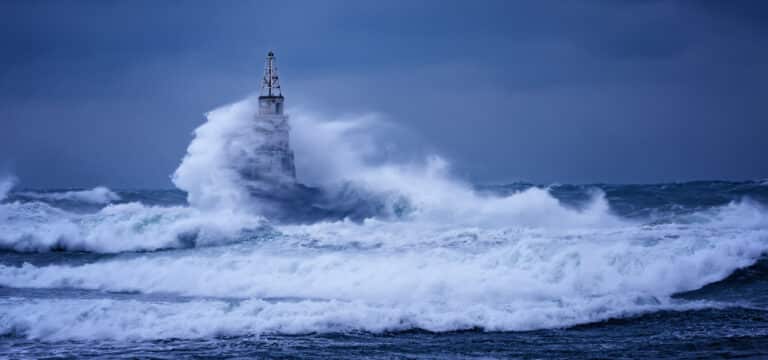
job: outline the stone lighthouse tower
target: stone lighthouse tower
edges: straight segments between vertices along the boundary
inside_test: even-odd
[[[243,171],[243,175],[250,179],[270,184],[295,184],[295,176],[294,155],[289,142],[290,127],[288,121],[288,116],[283,115],[284,99],[282,95],[274,53],[270,51],[267,55],[265,63],[264,74],[261,84],[260,95],[258,99],[258,111],[254,119],[253,129],[257,134],[258,142],[254,144],[253,153],[249,158],[249,162]]]

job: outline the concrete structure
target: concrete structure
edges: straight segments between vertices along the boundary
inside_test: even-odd
[[[287,116],[283,114],[284,100],[281,91],[274,53],[270,51],[267,55],[258,104],[258,112],[255,116],[254,129],[258,136],[254,137],[258,140],[254,145],[254,152],[243,170],[243,175],[250,179],[268,183],[291,184],[296,180],[293,152],[290,147],[289,139],[290,129]]]

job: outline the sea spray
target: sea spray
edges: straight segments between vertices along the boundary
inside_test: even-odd
[[[17,182],[17,178],[13,176],[7,176],[3,177],[0,177],[0,201],[4,200],[8,195],[11,190],[15,185]]]
[[[421,160],[395,161],[376,155],[385,151],[377,137],[392,127],[375,115],[365,115],[338,120],[328,119],[313,113],[297,111],[293,119],[295,131],[294,142],[298,180],[315,188],[296,186],[292,183],[282,186],[271,184],[267,193],[270,197],[260,196],[263,185],[244,175],[249,164],[261,162],[252,148],[264,141],[265,134],[254,129],[255,100],[248,99],[209,112],[206,123],[198,128],[183,160],[173,177],[175,185],[187,192],[190,205],[202,210],[226,209],[257,214],[269,214],[273,207],[284,207],[281,218],[291,220],[291,215],[305,214],[315,208],[319,215],[311,219],[342,219],[348,215],[360,220],[367,217],[396,218],[401,216],[430,217],[438,221],[469,223],[506,223],[552,224],[553,213],[559,213],[557,222],[563,225],[597,223],[622,223],[619,219],[611,215],[608,207],[598,194],[591,205],[579,210],[565,208],[545,191],[534,189],[521,195],[525,200],[478,195],[471,186],[451,175],[449,162],[437,155],[426,155]],[[276,203],[271,197],[286,201]]]
[[[193,208],[178,206],[151,206],[135,203],[109,205],[94,213],[73,213],[39,202],[24,203],[17,202],[8,204],[0,204],[0,248],[22,252],[71,251],[84,251],[102,253],[113,253],[131,251],[145,251],[213,245],[244,241],[252,238],[262,229],[268,229],[261,218],[237,213],[219,212],[202,212]]]
[[[251,121],[256,109],[251,100],[244,100],[212,111],[206,115],[207,121],[195,130],[195,136],[187,149],[187,153],[173,175],[173,181],[176,186],[187,193],[190,205],[199,209],[237,209],[242,212],[253,208],[244,179],[236,166],[244,162],[243,157],[250,153],[253,138],[258,137],[258,133],[252,131]]]
[[[122,254],[81,263],[34,262],[0,265],[0,286],[77,294],[53,299],[0,298],[0,333],[37,339],[56,340],[193,338],[271,333],[283,334],[360,331],[377,332],[416,329],[448,331],[478,328],[495,332],[563,327],[662,310],[681,310],[733,306],[714,302],[674,299],[676,293],[694,290],[723,279],[736,270],[754,264],[768,249],[768,212],[763,204],[748,199],[648,217],[623,218],[610,207],[613,200],[644,203],[630,196],[607,196],[605,190],[584,190],[582,203],[567,205],[553,194],[553,187],[529,187],[506,194],[476,192],[471,185],[452,175],[449,161],[431,154],[416,160],[396,161],[381,155],[377,118],[368,116],[337,121],[302,112],[296,115],[294,143],[299,181],[307,181],[312,196],[287,204],[296,213],[308,208],[334,215],[297,223],[262,216],[268,203],[252,192],[256,184],[243,175],[242,166],[249,164],[250,146],[261,134],[251,131],[253,104],[247,100],[210,112],[206,123],[199,127],[185,157],[174,175],[174,183],[188,193],[189,206],[151,206],[137,202],[106,205],[91,213],[74,213],[56,207],[53,198],[0,204],[0,247],[16,252],[60,250],[63,257],[73,251]],[[371,206],[374,210],[355,217],[342,210]]]
[[[150,295],[175,294],[193,299],[180,303],[88,300],[42,301],[24,304],[12,301],[5,303],[5,318],[31,336],[52,339],[126,338],[161,339],[170,336],[193,338],[222,331],[230,335],[265,333],[285,334],[365,330],[373,332],[419,328],[434,331],[448,331],[475,328],[497,331],[526,330],[568,326],[652,311],[724,306],[720,304],[674,300],[672,294],[695,289],[722,279],[735,270],[754,263],[768,247],[765,220],[749,230],[729,222],[740,213],[758,211],[750,203],[728,205],[701,215],[697,224],[676,224],[572,227],[464,226],[426,222],[369,220],[363,223],[339,222],[280,226],[277,233],[256,241],[182,252],[158,252],[136,257],[115,258],[82,265],[29,265],[0,267],[0,285],[46,289],[102,290]],[[43,324],[31,323],[29,318],[48,312],[52,306],[71,309]],[[166,319],[187,319],[171,329],[153,321],[139,321],[145,312]],[[128,323],[144,323],[125,334],[116,330]]]

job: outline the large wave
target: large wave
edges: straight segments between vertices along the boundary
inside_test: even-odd
[[[525,330],[567,326],[650,311],[720,305],[672,299],[673,294],[694,289],[722,279],[735,270],[753,264],[768,247],[764,209],[741,202],[698,215],[688,223],[578,228],[520,227],[468,227],[426,222],[417,223],[370,220],[364,223],[344,222],[278,226],[278,232],[262,239],[221,247],[199,248],[194,251],[148,253],[141,256],[120,257],[82,265],[0,266],[0,282],[3,286],[49,289],[65,288],[139,294],[175,294],[191,297],[173,301],[76,298],[52,301],[3,300],[5,331],[21,332],[27,336],[52,339],[87,338],[156,338],[265,333],[296,333],[359,330],[384,331],[418,328],[439,331],[479,328],[487,330]],[[45,322],[33,322],[45,314]]]
[[[681,311],[726,306],[722,304],[700,302],[659,304],[601,298],[565,303],[539,302],[529,308],[495,308],[484,303],[468,304],[443,304],[405,303],[400,306],[378,305],[359,301],[317,300],[275,301],[256,299],[233,301],[212,299],[177,302],[145,302],[109,299],[73,300],[12,299],[0,299],[0,334],[10,334],[48,341],[85,340],[129,340],[190,339],[267,334],[296,334],[365,331],[375,332],[398,331],[421,329],[432,331],[450,331],[480,327],[492,331],[528,330],[546,328],[556,328],[663,309]]]
[[[4,249],[22,252],[69,251],[84,251],[102,253],[115,253],[129,251],[147,251],[163,249],[216,245],[249,240],[261,232],[269,230],[261,218],[244,215],[234,212],[202,212],[193,208],[179,206],[169,207],[143,205],[139,203],[108,205],[96,213],[84,214],[68,212],[41,202],[21,203],[0,204],[0,249]]]
[[[241,176],[240,167],[249,163],[249,146],[260,135],[247,130],[254,109],[250,99],[211,112],[206,123],[196,130],[195,137],[173,179],[188,194],[189,206],[150,206],[139,203],[111,204],[86,215],[65,211],[43,201],[14,201],[0,204],[0,247],[17,251],[73,250],[110,253],[178,248],[194,249],[130,254],[83,264],[0,265],[0,286],[139,294],[131,299],[78,296],[56,300],[7,298],[0,300],[0,333],[47,339],[163,339],[263,333],[296,333],[358,330],[383,331],[419,328],[440,331],[480,328],[487,330],[524,330],[567,326],[662,309],[684,309],[718,305],[672,299],[674,293],[698,289],[758,260],[768,249],[768,211],[760,204],[745,200],[664,219],[627,219],[614,214],[602,191],[594,191],[590,199],[576,206],[562,204],[545,188],[533,187],[504,196],[481,193],[452,175],[447,160],[431,154],[415,160],[384,156],[378,135],[387,125],[371,115],[332,121],[309,113],[296,112],[293,122],[298,177],[324,195],[290,205],[292,209],[333,207],[342,208],[374,204],[364,217],[330,216],[309,222],[284,222],[264,217],[268,202],[251,192],[256,185]],[[172,293],[171,301],[152,297]],[[344,207],[333,202],[350,200]]]
[[[263,215],[270,206],[281,205],[289,216],[303,216],[333,222],[350,218],[401,221],[411,224],[428,223],[489,227],[529,226],[569,228],[595,226],[624,226],[627,222],[612,214],[602,194],[596,191],[591,200],[579,209],[564,206],[545,189],[532,188],[510,196],[480,195],[469,185],[451,176],[448,163],[434,154],[423,159],[397,162],[376,155],[383,152],[378,135],[393,128],[372,114],[332,121],[309,113],[298,112],[294,119],[296,149],[299,177],[313,187],[290,184],[284,190],[300,194],[298,198],[278,204],[255,194],[253,190],[261,185],[243,176],[243,167],[254,162],[250,157],[259,156],[251,150],[265,135],[253,128],[254,101],[247,99],[210,112],[206,123],[199,127],[185,157],[173,176],[174,183],[187,193],[190,206],[163,207],[133,203],[111,204],[93,213],[73,213],[56,207],[56,201],[67,200],[105,204],[120,199],[117,194],[103,187],[81,191],[53,192],[21,192],[26,200],[0,204],[0,248],[22,251],[43,251],[56,250],[106,252],[141,251],[229,243],[248,240],[266,226]],[[283,191],[274,187],[270,192]]]
[[[292,119],[294,126],[293,145],[297,160],[297,172],[301,182],[320,190],[323,196],[308,196],[287,211],[298,213],[310,206],[324,210],[369,207],[377,210],[365,213],[366,217],[408,216],[412,218],[436,220],[449,223],[556,225],[617,224],[622,221],[611,214],[605,201],[597,193],[591,205],[579,210],[565,208],[544,190],[534,189],[513,197],[481,196],[469,185],[451,176],[449,163],[437,155],[426,155],[421,160],[393,161],[404,157],[380,155],[389,152],[377,135],[394,128],[374,115],[365,115],[337,120],[329,120],[315,114],[297,111]],[[244,166],[256,162],[253,147],[265,141],[263,133],[253,129],[253,115],[256,111],[254,100],[248,99],[210,112],[206,123],[199,127],[185,157],[173,177],[174,183],[188,194],[189,204],[200,209],[233,209],[263,213],[266,207],[276,205],[254,194],[253,189],[263,186],[242,175]],[[292,183],[283,187],[270,189],[270,193],[296,190]],[[343,218],[350,212],[338,211],[335,218]],[[300,198],[304,193],[294,191]]]

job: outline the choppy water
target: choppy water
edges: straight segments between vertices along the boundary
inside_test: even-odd
[[[433,358],[585,357],[623,358],[768,357],[768,184],[764,181],[732,182],[698,182],[652,185],[556,185],[545,187],[520,184],[459,189],[435,180],[415,193],[404,190],[409,208],[396,214],[353,221],[334,218],[307,222],[279,222],[236,209],[204,209],[186,204],[186,193],[174,190],[111,191],[107,189],[12,190],[0,203],[0,354],[14,358],[55,356],[180,358],[198,356],[336,358],[378,357]]]

